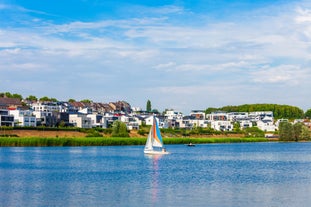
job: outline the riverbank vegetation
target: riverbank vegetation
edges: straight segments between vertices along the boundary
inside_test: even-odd
[[[310,130],[306,126],[301,123],[298,123],[292,124],[288,122],[281,122],[279,128],[279,140],[282,141],[311,141],[311,137]]]
[[[0,137],[0,147],[31,147],[29,146],[38,147],[45,147],[58,146],[62,147],[67,146],[114,146],[137,145],[145,145],[146,138],[139,138],[117,137],[98,137],[76,138],[44,138],[32,137],[28,138],[8,137]],[[229,143],[252,142],[265,142],[270,140],[263,138],[229,138],[224,138],[163,138],[164,144],[185,144],[192,143],[196,144],[217,143]]]

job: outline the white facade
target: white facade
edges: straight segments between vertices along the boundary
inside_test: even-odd
[[[179,123],[179,127],[182,128],[192,128],[196,127],[207,128],[208,126],[208,122],[207,120],[195,119],[180,119],[182,120],[177,120]]]
[[[253,121],[264,120],[262,119],[273,121],[273,112],[271,111],[258,111],[254,112],[250,112],[249,114],[249,118]]]
[[[35,102],[37,103],[32,103],[32,105],[31,106],[34,111],[50,112],[57,111],[62,111],[60,106],[56,104],[50,104],[52,103],[47,104],[39,102]]]
[[[145,119],[146,125],[150,125],[150,127],[153,123],[153,116],[150,116]],[[157,118],[156,117],[156,119],[157,119]]]
[[[83,114],[70,114],[69,117],[69,122],[73,124],[75,127],[82,128],[92,128],[92,123],[91,118],[90,118]]]
[[[32,111],[28,110],[11,110],[10,109],[9,114],[14,116],[14,125],[16,126],[29,127],[36,127],[37,125],[36,118],[32,113]]]
[[[257,127],[263,131],[268,132],[274,132],[276,130],[276,126],[272,123],[274,122],[268,121],[259,120],[258,122],[257,120]]]
[[[253,125],[251,121],[247,120],[243,120],[239,122],[240,124],[240,129],[244,129],[250,127],[254,126]]]
[[[167,119],[171,120],[174,119],[182,119],[183,117],[182,113],[180,112],[176,112],[173,110],[167,110],[164,116],[168,118]]]
[[[140,123],[141,123],[138,118],[129,116],[122,115],[120,118],[120,121],[125,123],[127,127],[128,130],[134,130],[132,129],[138,130],[139,128]]]
[[[103,120],[101,114],[99,119],[99,116],[98,118],[99,114],[87,114],[87,117],[91,119],[91,123],[92,127],[98,127],[103,128]]]
[[[87,107],[85,108],[84,108],[78,111],[79,113],[86,114],[92,114],[92,109],[91,109]]]
[[[228,113],[222,112],[214,112],[212,113],[207,115],[207,118],[212,121],[227,121],[228,119]]]
[[[52,116],[52,112],[48,111],[50,112],[46,111],[33,111],[32,113],[34,114],[37,119],[43,119],[43,118],[48,116]]]
[[[212,128],[218,131],[232,131],[233,129],[233,124],[229,121],[211,121],[211,128]]]
[[[228,114],[228,120],[232,121],[239,120],[243,120],[248,119],[249,115],[247,112],[231,112],[229,113]]]

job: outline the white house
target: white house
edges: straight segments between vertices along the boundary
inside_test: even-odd
[[[194,127],[199,127],[204,128],[208,127],[208,122],[209,124],[208,120],[202,119],[197,119],[196,117],[190,116],[186,116],[182,119],[181,120],[177,120],[179,123],[179,127],[182,128],[190,128],[190,129]]]
[[[35,115],[33,115],[32,111],[28,110],[11,110],[10,109],[9,114],[14,116],[14,125],[16,126],[29,127],[27,126],[36,127],[37,125],[36,119]]]
[[[92,114],[92,109],[88,107],[86,107],[81,109],[77,112],[79,113],[84,114]]]
[[[246,112],[231,112],[227,114],[228,120],[233,121],[245,120],[249,119],[249,114]]]
[[[273,112],[271,111],[258,111],[254,112],[250,112],[249,115],[250,120],[253,121],[264,120],[262,119],[273,121]]]
[[[14,126],[14,116],[9,114],[9,111],[6,109],[0,109],[0,126]]]
[[[129,116],[123,115],[121,116],[120,117],[120,121],[126,124],[128,130],[134,130],[132,129],[138,130],[139,128],[139,126],[140,120],[136,117]]]
[[[87,114],[86,116],[91,119],[91,123],[92,127],[98,127],[103,128],[103,115],[99,114]]]
[[[229,121],[211,121],[211,128],[212,128],[218,131],[232,131],[233,129],[233,124]]]
[[[92,123],[91,118],[88,117],[84,114],[69,114],[69,122],[73,124],[75,127],[84,128],[92,128]]]
[[[168,117],[166,118],[170,120],[175,119],[182,119],[183,117],[183,116],[181,112],[177,112],[173,110],[167,110],[165,114],[163,115],[166,117]]]
[[[222,112],[212,112],[212,113],[207,115],[208,120],[215,121],[227,121],[228,119],[228,113]]]
[[[55,103],[48,103],[36,102],[31,104],[31,108],[35,111],[52,112],[57,111],[61,111],[61,107]]]
[[[265,119],[257,121],[257,127],[263,131],[268,132],[272,132],[276,131],[276,127],[273,123],[273,122],[267,119]]]
[[[240,126],[240,130],[241,128],[242,130],[246,128],[252,127],[253,125],[253,123],[249,120],[242,120],[240,121],[239,122]]]

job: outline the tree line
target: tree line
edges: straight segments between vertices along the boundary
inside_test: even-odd
[[[37,98],[37,97],[33,95],[30,95],[26,97],[25,100],[32,101],[38,101],[49,102],[47,101],[54,102],[58,102],[58,99],[51,97],[44,96],[40,98]],[[13,98],[18,98],[19,100],[23,100],[23,96],[19,94],[12,94],[9,92],[0,92],[0,97]],[[85,99],[84,99],[79,102],[91,103],[92,101],[93,100]],[[76,102],[76,100],[71,98],[67,100],[69,101],[67,102]]]
[[[283,118],[290,119],[294,119],[311,118],[311,109],[310,109],[305,112],[301,109],[295,106],[286,105],[270,104],[243,104],[245,105],[231,106],[226,106],[219,108],[207,108],[205,112],[205,113],[209,114],[209,113],[218,111],[231,112],[245,112],[266,111],[272,111],[274,116],[274,118],[278,119]]]
[[[310,131],[307,126],[306,126],[301,123],[297,123],[293,124],[289,122],[281,122],[279,126],[279,140],[282,141],[311,141],[311,138]]]

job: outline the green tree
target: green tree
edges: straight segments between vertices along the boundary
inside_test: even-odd
[[[87,103],[91,103],[92,101],[88,99],[84,99],[79,102]]]
[[[242,131],[241,130],[240,127],[240,123],[239,122],[235,122],[233,126],[233,131],[238,132]]]
[[[10,98],[11,98],[12,94],[9,92],[5,92],[5,97]]]
[[[283,118],[293,119],[302,118],[304,117],[304,113],[302,109],[298,108],[299,107],[285,105],[271,104],[243,104],[245,105],[233,106],[226,106],[219,108],[207,108],[206,111],[207,114],[217,111],[234,112],[243,112],[264,111],[272,111],[276,119]]]
[[[50,101],[55,102],[59,101],[55,98],[50,98]]]
[[[12,93],[11,98],[19,98],[17,99],[21,100],[23,99],[22,95],[18,94],[13,94]]]
[[[280,141],[292,141],[294,140],[293,135],[293,125],[291,123],[287,122],[281,122],[279,125],[279,137]]]
[[[46,96],[42,97],[38,100],[43,101],[50,101],[50,98]]]
[[[26,100],[33,101],[37,101],[38,100],[36,96],[33,95],[29,95],[26,99]]]
[[[148,99],[146,106],[146,110],[147,112],[151,112],[152,108],[150,99],[149,101]]]
[[[22,95],[18,94],[11,94],[10,92],[6,92],[4,93],[0,93],[0,97],[13,98],[17,98],[21,100],[23,99]]]
[[[302,128],[303,124],[298,122],[299,123],[295,123],[292,127],[293,133],[293,137],[294,141],[298,141],[301,140]]]
[[[112,128],[112,135],[110,136],[115,137],[129,137],[129,133],[128,133],[126,124],[122,122],[117,120],[117,121],[114,122]]]
[[[311,119],[311,109],[308,109],[305,113],[305,118],[307,118]]]
[[[310,141],[311,140],[311,136],[310,131],[308,128],[308,127],[303,125],[302,127],[301,134],[301,140]]]
[[[76,102],[76,100],[74,99],[69,99],[68,102],[71,103]]]

